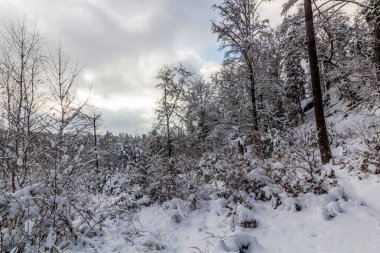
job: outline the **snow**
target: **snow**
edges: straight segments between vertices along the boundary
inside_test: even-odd
[[[33,228],[35,224],[36,223],[30,220],[26,220],[25,223],[25,227],[24,225],[25,231],[26,232],[29,234],[31,234]]]
[[[232,235],[225,239],[219,241],[217,246],[213,249],[212,253],[229,252],[242,252],[246,253],[263,252],[263,248],[259,244],[256,238],[247,234],[235,234],[237,235]]]
[[[337,187],[331,189],[328,194],[322,195],[305,194],[298,199],[288,198],[285,204],[280,205],[278,209],[274,209],[269,202],[252,202],[253,211],[240,204],[236,208],[235,219],[257,219],[257,228],[246,228],[239,226],[231,226],[231,221],[234,217],[233,211],[227,208],[228,202],[224,199],[216,199],[199,203],[199,208],[191,212],[186,207],[186,202],[178,199],[173,200],[162,206],[158,205],[144,207],[136,213],[136,229],[142,231],[140,236],[133,243],[126,241],[122,235],[122,223],[110,222],[104,227],[104,234],[101,240],[100,252],[160,252],[164,253],[179,252],[240,252],[263,252],[268,253],[283,252],[324,253],[328,252],[341,253],[353,252],[370,253],[378,252],[380,245],[380,178],[376,175],[369,175],[364,179],[349,175],[346,170],[339,170],[339,165],[330,165],[335,171],[340,183]],[[179,222],[172,219],[172,214],[177,214],[182,217]],[[302,207],[302,211],[295,210],[294,206],[295,202]],[[73,252],[87,252],[82,247]]]
[[[50,249],[51,248],[54,246],[54,243],[56,239],[56,234],[52,231],[50,231],[46,239],[45,246]]]
[[[23,162],[21,158],[18,158],[16,162],[16,163],[18,167],[22,167],[23,166]]]
[[[279,162],[275,162],[274,165],[274,169],[284,169],[285,167],[285,165],[283,163]]]

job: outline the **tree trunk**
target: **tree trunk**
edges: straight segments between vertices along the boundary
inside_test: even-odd
[[[259,130],[258,123],[257,109],[256,104],[255,85],[254,75],[253,70],[251,65],[249,68],[250,74],[249,72],[250,84],[250,91],[252,111],[253,123],[254,130],[257,131]]]
[[[170,121],[168,115],[166,118],[166,122],[167,138],[167,143],[168,153],[168,157],[171,158],[172,156],[172,148],[171,143],[170,128]]]
[[[94,142],[95,159],[96,174],[97,173],[99,173],[99,161],[98,157],[97,142],[97,135],[96,120],[96,116],[94,112],[93,126]]]
[[[374,9],[375,7],[374,13],[375,17],[374,18],[375,22],[374,27],[374,62],[376,65],[376,72],[378,80],[380,77],[380,9],[379,11],[380,5],[380,1],[378,0],[374,0]]]
[[[318,134],[318,141],[321,157],[322,163],[325,164],[329,162],[332,156],[331,151],[329,145],[328,136],[324,114],[320,81],[318,61],[316,49],[315,37],[313,19],[313,14],[312,9],[311,0],[304,0],[304,6],[306,27],[306,31],[308,50],[309,63],[310,69],[313,98],[316,123]]]

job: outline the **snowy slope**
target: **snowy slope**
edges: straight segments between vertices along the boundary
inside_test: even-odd
[[[211,252],[220,240],[234,235],[247,234],[255,236],[264,249],[262,252],[344,252],[363,252],[374,253],[380,251],[380,187],[379,178],[375,176],[362,180],[345,175],[345,172],[339,172],[338,177],[344,182],[342,186],[347,197],[347,202],[339,201],[342,211],[331,220],[327,220],[322,216],[319,205],[309,207],[301,212],[295,212],[284,210],[274,210],[268,203],[256,204],[254,213],[259,225],[256,229],[244,229],[237,227],[236,231],[231,231],[228,219],[218,216],[213,208],[204,208],[191,214],[180,224],[174,224],[168,220],[166,211],[156,207],[144,209],[140,214],[140,219],[143,223],[143,227],[154,228],[151,232],[161,235],[163,243],[170,246],[165,252]],[[201,251],[195,250],[190,247],[198,247]]]
[[[374,253],[379,252],[380,246],[380,181],[378,175],[368,175],[363,179],[350,175],[346,171],[334,166],[339,183],[342,188],[335,193],[321,196],[305,196],[301,202],[304,209],[299,212],[288,210],[284,204],[276,210],[268,203],[253,203],[253,213],[258,223],[257,228],[252,229],[239,227],[231,228],[232,216],[228,217],[223,214],[223,200],[215,200],[203,203],[200,208],[187,213],[186,204],[179,200],[172,201],[170,205],[165,206],[154,206],[143,208],[137,215],[139,222],[138,226],[142,234],[132,246],[124,240],[122,227],[120,223],[109,224],[105,229],[105,236],[99,242],[98,251],[86,249],[86,252],[226,252],[235,252],[234,247],[246,241],[250,243],[247,252],[322,252],[345,253],[349,252]],[[337,200],[336,216],[326,218],[326,209],[333,208],[330,203],[331,197],[343,194],[343,198]],[[182,217],[181,223],[176,223],[172,217],[174,213],[179,213]],[[80,252],[84,250],[80,247],[73,251]],[[253,247],[254,242],[256,237],[258,245]]]

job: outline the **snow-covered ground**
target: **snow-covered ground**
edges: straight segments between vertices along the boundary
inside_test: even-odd
[[[320,195],[315,195],[311,193],[300,195],[297,200],[288,198],[275,210],[270,201],[262,202],[245,197],[246,203],[231,207],[226,200],[211,195],[209,200],[199,201],[194,208],[189,207],[189,202],[175,199],[162,205],[155,205],[138,209],[134,215],[134,228],[140,233],[132,242],[125,239],[130,227],[121,222],[114,220],[110,220],[103,229],[104,234],[91,242],[93,250],[86,247],[86,252],[160,252],[164,253],[177,252],[213,253],[234,252],[250,252],[319,253],[375,253],[380,252],[380,176],[355,169],[351,169],[344,165],[351,164],[359,168],[359,162],[355,160],[354,150],[361,149],[361,142],[353,138],[347,138],[339,145],[333,146],[334,161],[326,166],[335,172],[337,185],[331,189],[328,194]],[[355,117],[333,117],[336,134],[344,135],[351,128],[360,127],[360,122],[369,121],[364,117],[355,114]],[[254,228],[250,228],[239,226],[240,220],[254,220],[257,224],[251,224]],[[313,118],[309,111],[306,117],[305,125],[312,123]],[[84,252],[84,248],[79,245],[72,252]],[[295,209],[295,202],[300,207],[301,211]]]
[[[285,204],[276,209],[271,206],[270,202],[254,202],[252,213],[257,221],[257,228],[243,228],[231,225],[235,216],[227,216],[228,211],[225,207],[222,199],[200,203],[199,208],[194,211],[188,211],[186,203],[180,200],[174,200],[164,206],[152,206],[143,208],[138,212],[136,217],[139,222],[135,222],[136,228],[142,232],[142,236],[137,238],[133,245],[125,240],[123,234],[123,224],[117,222],[108,224],[104,229],[105,235],[99,239],[98,249],[93,252],[220,252],[239,252],[239,247],[247,245],[247,252],[302,252],[367,253],[375,253],[380,251],[380,178],[376,175],[354,176],[337,166],[334,166],[339,185],[328,194],[320,196],[308,195],[301,197],[300,203],[303,208],[299,213]],[[179,214],[181,221],[172,217]],[[79,252],[84,249],[80,247],[75,251]]]

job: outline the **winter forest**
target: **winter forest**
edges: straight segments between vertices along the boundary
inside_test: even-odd
[[[288,0],[282,6],[282,22],[274,27],[259,10],[265,0],[222,0],[209,4],[216,17],[209,22],[209,32],[215,35],[223,57],[220,67],[208,79],[181,63],[169,64],[163,63],[152,85],[161,93],[153,108],[157,120],[145,134],[115,134],[102,127],[102,114],[91,103],[91,88],[85,101],[77,100],[78,78],[85,68],[60,43],[49,45],[33,19],[19,17],[16,22],[2,19],[0,37],[0,252],[190,252],[194,253],[319,252],[380,252],[380,0]]]

